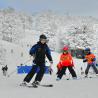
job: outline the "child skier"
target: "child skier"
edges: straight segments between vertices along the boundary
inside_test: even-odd
[[[73,78],[74,79],[78,78],[77,77],[76,73],[73,68],[74,64],[73,65],[73,60],[71,54],[67,51],[69,50],[67,46],[66,46],[63,48],[63,52],[60,57],[60,61],[58,65],[56,66],[58,67],[57,78],[56,80],[60,80],[65,73],[66,69],[67,69],[67,67],[70,72]]]
[[[50,62],[50,69],[51,71],[51,66],[53,62],[51,55],[50,49],[49,48],[47,44],[46,45],[47,39],[47,38],[43,33],[41,36],[40,34],[39,42],[33,46],[32,47],[30,50],[30,53],[29,53],[32,57],[33,55],[34,60],[33,61],[34,65],[31,70],[24,79],[23,83],[21,84],[26,85],[26,83],[29,83],[34,75],[35,75],[37,67],[38,69],[38,66],[40,70],[39,71],[36,75],[34,82],[32,84],[33,87],[37,87],[37,84],[38,86],[41,81],[44,75],[45,71],[45,57],[46,55]]]
[[[96,62],[95,64],[96,59],[95,55],[92,53],[91,52],[90,48],[86,48],[84,51],[85,55],[83,61],[83,62],[87,62],[87,67],[85,71],[85,77],[89,76],[88,75],[88,73],[91,66],[96,74],[97,75],[98,75],[98,71],[96,67]]]

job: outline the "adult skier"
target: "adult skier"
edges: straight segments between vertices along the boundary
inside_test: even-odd
[[[45,57],[47,57],[48,58],[50,62],[50,67],[49,65],[50,68],[49,69],[51,70],[51,65],[53,64],[52,55],[51,57],[51,52],[47,44],[47,38],[43,33],[41,36],[40,34],[39,42],[36,43],[38,44],[33,45],[31,49],[30,50],[29,54],[32,56],[33,56],[34,59],[33,62],[34,67],[33,65],[31,70],[24,79],[22,84],[24,85],[28,85],[26,84],[29,83],[34,75],[35,75],[37,67],[38,69],[39,67],[39,70],[37,74],[36,75],[34,82],[33,81],[32,86],[37,87],[37,84],[38,86],[41,81],[44,75],[45,71]]]
[[[87,67],[85,71],[85,77],[89,76],[88,75],[88,73],[91,66],[96,74],[97,75],[98,75],[98,71],[96,67],[96,58],[94,54],[92,53],[91,52],[90,48],[86,48],[84,51],[85,55],[83,61],[83,62],[87,62]]]
[[[57,75],[57,80],[56,78],[57,81],[60,80],[65,73],[66,69],[67,69],[67,67],[70,72],[73,78],[73,79],[77,79],[77,77],[76,73],[73,68],[74,65],[72,57],[70,53],[69,54],[69,49],[66,45],[63,49],[63,52],[60,57],[60,61],[57,67],[59,68]]]

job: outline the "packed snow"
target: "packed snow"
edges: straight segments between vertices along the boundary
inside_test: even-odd
[[[31,97],[38,98],[97,98],[97,86],[98,78],[91,79],[75,80],[65,80],[67,79],[65,78],[70,76],[68,71],[67,70],[67,75],[63,77],[61,81],[56,81],[56,66],[59,61],[59,58],[60,54],[55,52],[52,52],[53,59],[54,63],[52,68],[53,68],[54,71],[52,75],[46,74],[45,75],[41,83],[42,84],[51,84],[55,85],[51,88],[47,88],[39,86],[38,88],[33,88],[21,87],[19,86],[20,84],[23,80],[26,74],[17,74],[16,67],[18,65],[26,61],[25,60],[28,60],[29,57],[28,54],[25,54],[22,58],[26,57],[25,58],[23,61],[17,52],[20,52],[21,48],[18,47],[12,44],[9,44],[5,42],[2,42],[2,45],[4,43],[6,49],[7,47],[7,53],[9,54],[7,58],[7,62],[9,70],[8,69],[8,74],[10,74],[13,70],[16,72],[9,76],[11,77],[6,77],[2,75],[2,71],[0,69],[0,96],[3,98],[33,98]],[[81,59],[75,59],[74,57],[75,69],[76,71],[79,76],[81,76],[80,75],[81,69],[80,71],[81,66],[85,69],[86,64],[83,64]],[[13,54],[9,51],[12,47],[14,51],[12,52],[15,54]],[[32,63],[32,59],[31,61],[26,64],[30,65],[28,64]],[[49,65],[48,62],[47,65]],[[32,80],[31,83],[33,80],[32,78]]]
[[[61,81],[56,81],[56,74],[57,70],[56,66],[59,61],[60,53],[59,53],[62,48],[65,44],[69,45],[71,49],[90,47],[97,57],[98,55],[98,38],[97,34],[98,30],[98,19],[88,16],[90,17],[77,16],[61,15],[54,13],[50,11],[40,13],[32,15],[28,15],[24,13],[20,12],[16,12],[14,8],[9,8],[7,9],[0,10],[0,69],[5,65],[8,65],[8,75],[9,73],[11,77],[3,76],[2,71],[1,69],[0,71],[0,98],[50,98],[97,98],[98,94],[97,93],[97,88],[98,78],[87,79],[71,80],[67,80],[65,79],[69,77],[72,78],[67,69],[66,77],[65,75],[64,75]],[[53,74],[52,75],[46,74],[45,75],[41,83],[42,84],[51,84],[55,85],[51,88],[47,88],[39,86],[38,88],[34,88],[20,87],[19,85],[23,80],[26,75],[27,74],[18,74],[17,71],[17,66],[22,65],[20,64],[28,65],[32,65],[32,59],[33,59],[29,54],[29,50],[39,39],[39,35],[43,33],[44,33],[46,34],[49,40],[48,44],[52,51],[53,63],[53,67],[52,65],[53,70]],[[80,59],[72,58],[74,59],[75,70],[79,78],[82,77],[81,72],[81,66],[83,69],[84,72],[86,67],[86,63],[85,63]],[[46,65],[49,66],[49,62],[47,62]],[[93,73],[93,71],[91,68],[90,72]],[[34,78],[33,78],[31,82],[32,82]]]

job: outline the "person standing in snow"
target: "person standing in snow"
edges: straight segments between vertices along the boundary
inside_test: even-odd
[[[7,72],[8,68],[7,65],[3,67],[2,66],[2,71],[4,76],[8,75],[7,74]]]
[[[84,57],[83,62],[87,62],[87,67],[85,71],[85,77],[89,76],[88,75],[88,73],[91,66],[96,74],[97,75],[98,75],[98,71],[96,67],[96,61],[95,63],[96,59],[96,58],[94,54],[92,53],[91,52],[90,48],[86,48],[84,51],[85,56]]]
[[[34,59],[33,62],[34,67],[33,65],[31,70],[24,79],[22,84],[26,85],[26,84],[30,82],[32,78],[35,74],[36,73],[36,69],[39,68],[39,70],[37,74],[36,75],[34,82],[33,81],[32,86],[36,86],[39,85],[39,84],[41,81],[44,75],[45,71],[45,57],[47,57],[49,59],[50,63],[50,71],[51,69],[51,65],[53,64],[52,55],[51,57],[51,52],[47,44],[47,38],[44,34],[40,35],[39,42],[36,43],[38,44],[33,45],[31,49],[30,50],[29,54],[32,56],[33,56]]]
[[[67,67],[70,72],[73,78],[73,79],[77,79],[77,77],[76,73],[73,68],[74,66],[73,60],[71,55],[68,51],[69,49],[66,45],[63,49],[63,52],[60,57],[60,61],[58,65],[57,66],[58,70],[57,77],[56,81],[57,79],[57,81],[60,80],[65,73],[66,69],[67,69]]]

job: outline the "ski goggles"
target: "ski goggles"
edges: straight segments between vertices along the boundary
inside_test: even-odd
[[[46,42],[46,43],[50,40],[46,39],[40,39],[41,42]]]
[[[62,51],[67,53],[68,51],[69,50],[64,50]]]
[[[89,54],[91,52],[89,51],[84,51],[84,54]]]

